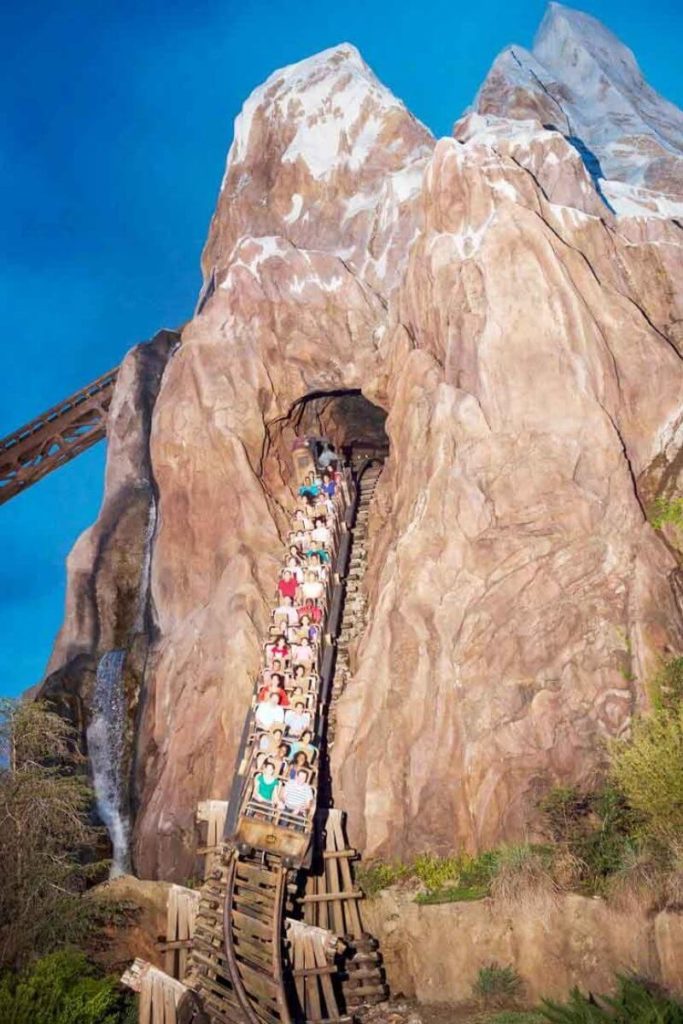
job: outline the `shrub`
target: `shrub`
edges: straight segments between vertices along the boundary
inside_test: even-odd
[[[667,883],[666,866],[657,852],[644,846],[640,848],[634,848],[625,859],[621,867],[608,881],[606,889],[610,902],[622,911],[655,910],[667,903]]]
[[[368,865],[361,865],[357,870],[358,882],[367,895],[371,896],[388,887],[407,880],[419,881],[426,890],[416,895],[416,901],[422,903],[436,903],[480,899],[488,894],[489,883],[495,862],[495,852],[489,852],[474,856],[462,854],[443,857],[430,853],[421,854],[408,864],[376,862]]]
[[[490,851],[474,856],[463,854],[442,858],[429,854],[417,858],[412,867],[412,873],[426,886],[426,892],[418,894],[416,902],[427,904],[462,901],[469,901],[481,899],[488,895],[490,882],[495,863],[495,853]]]
[[[600,996],[596,999],[591,996],[584,996],[576,987],[572,992],[568,1001],[564,1005],[543,999],[541,1010],[544,1018],[552,1024],[683,1024],[683,1005],[662,993],[645,981],[630,976],[619,976],[617,994],[613,997]]]
[[[583,793],[574,788],[557,787],[549,792],[539,805],[544,814],[547,833],[556,845],[553,870],[560,885],[576,886],[590,893],[604,893],[608,877],[621,869],[633,852],[641,822],[620,791],[613,786],[605,786],[590,793]]]
[[[660,529],[666,524],[670,524],[677,527],[683,527],[683,498],[679,498],[667,499],[663,497],[659,497],[652,504],[650,511],[650,522],[655,529]]]
[[[406,878],[409,872],[408,868],[404,865],[398,864],[391,864],[378,861],[365,865],[360,865],[356,870],[356,874],[358,883],[367,896],[373,896],[382,890],[389,887]]]
[[[613,744],[611,750],[613,778],[624,793],[630,805],[642,815],[649,833],[668,842],[683,837],[683,703],[676,710],[657,709],[651,715],[634,720],[630,739]]]
[[[47,956],[25,968],[18,974],[5,974],[0,981],[0,1019],[5,1024],[118,1024],[122,1019],[135,1020],[131,1009],[134,1005],[134,999],[119,989],[117,979],[98,977],[96,970],[80,952],[62,951]]]
[[[512,1002],[521,995],[522,987],[522,980],[512,966],[502,966],[492,961],[489,965],[480,968],[476,981],[473,987],[473,993],[478,1000],[486,1005],[493,1006]]]
[[[512,907],[524,907],[528,909],[545,909],[556,895],[557,887],[549,869],[550,853],[547,848],[523,843],[503,847],[497,854],[494,874],[490,886],[491,895],[497,900]]]
[[[656,708],[674,711],[683,704],[683,656],[666,660],[654,675],[651,685],[651,694]]]
[[[443,857],[430,853],[426,853],[418,856],[411,865],[411,873],[424,884],[428,891],[437,891],[443,889],[450,883],[459,882],[461,874],[462,858],[455,856]]]

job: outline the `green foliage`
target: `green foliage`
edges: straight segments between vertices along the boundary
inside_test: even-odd
[[[488,885],[468,885],[460,884],[456,886],[447,887],[433,892],[428,891],[416,894],[415,903],[430,905],[454,902],[471,902],[485,898],[489,893]]]
[[[650,522],[655,529],[660,529],[666,524],[670,524],[677,527],[683,527],[683,498],[679,498],[667,499],[663,497],[659,497],[653,503],[650,510]]]
[[[424,853],[415,858],[411,866],[411,874],[422,882],[430,892],[442,889],[449,884],[459,881],[461,872],[461,858],[455,856],[443,857],[430,853]]]
[[[612,745],[611,754],[613,778],[624,794],[630,806],[642,815],[648,833],[666,842],[677,841],[683,836],[683,702],[676,709],[658,708],[651,715],[634,720],[631,738]]]
[[[514,968],[508,965],[503,966],[493,962],[488,965],[480,968],[476,981],[473,987],[473,993],[478,1000],[487,1005],[499,1005],[506,1002],[512,1002],[521,995],[522,987],[522,981]]]
[[[372,896],[406,878],[409,874],[409,867],[400,864],[377,861],[367,865],[360,865],[356,871],[357,880],[360,886],[367,896]]]
[[[0,700],[0,922],[0,965],[18,967],[32,957],[83,938],[89,932],[92,903],[79,898],[92,872],[99,869],[90,862],[100,833],[88,824],[91,794],[78,770],[81,759],[76,750],[72,727],[40,702],[16,702]]]
[[[539,804],[544,815],[547,834],[555,845],[558,855],[565,851],[574,868],[574,882],[582,890],[591,893],[604,893],[607,879],[622,868],[632,855],[640,825],[640,820],[619,790],[613,786],[605,786],[587,794],[571,787],[554,787]]]
[[[416,902],[427,904],[481,899],[488,894],[489,884],[495,864],[495,852],[489,852],[476,856],[461,854],[443,857],[430,853],[421,854],[407,864],[376,862],[366,866],[362,865],[357,870],[358,882],[367,895],[372,896],[382,890],[398,883],[413,880],[421,883],[425,890],[416,896]]]
[[[576,987],[572,992],[568,1001],[562,1004],[544,1000],[541,1009],[544,1019],[552,1024],[683,1024],[683,1005],[655,989],[646,982],[630,976],[620,976],[617,994],[613,997],[602,996],[597,999],[583,995]]]
[[[135,1001],[119,989],[116,977],[101,978],[83,954],[70,951],[62,951],[49,955],[25,968],[18,974],[6,974],[0,980],[0,1020],[5,1024],[121,1024],[135,1021]]]
[[[651,688],[652,698],[656,708],[661,710],[674,711],[683,704],[683,656],[666,660],[656,673],[652,681]]]

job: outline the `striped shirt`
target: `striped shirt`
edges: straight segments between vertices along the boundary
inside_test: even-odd
[[[295,813],[303,811],[313,800],[313,791],[311,787],[308,783],[300,783],[295,780],[289,780],[284,787],[283,800],[285,807]]]

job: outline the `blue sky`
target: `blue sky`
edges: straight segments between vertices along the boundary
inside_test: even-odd
[[[511,42],[529,46],[546,5],[538,0],[488,0],[484,5],[440,0],[421,5],[403,0],[348,0],[344,3],[147,0],[30,0],[5,5],[0,17],[4,53],[0,73],[0,292],[5,351],[3,400],[0,406],[0,437],[119,362],[127,348],[165,326],[179,325],[191,314],[199,284],[199,258],[232,134],[232,122],[247,94],[274,69],[342,41],[354,42],[380,78],[437,134],[445,134],[470,101],[498,51]],[[0,693],[18,693],[41,677],[63,609],[66,556],[79,532],[95,519],[101,498],[105,447],[101,445],[0,508],[4,555],[0,562]],[[598,17],[632,47],[649,82],[672,101],[683,104],[679,49],[683,22],[679,0],[592,0],[576,5]]]

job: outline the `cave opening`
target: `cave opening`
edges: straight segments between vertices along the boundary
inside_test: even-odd
[[[357,470],[370,460],[384,461],[389,454],[389,440],[385,428],[387,414],[385,410],[368,400],[359,389],[310,393],[296,402],[290,412],[288,420],[296,436],[328,438],[353,469]]]

